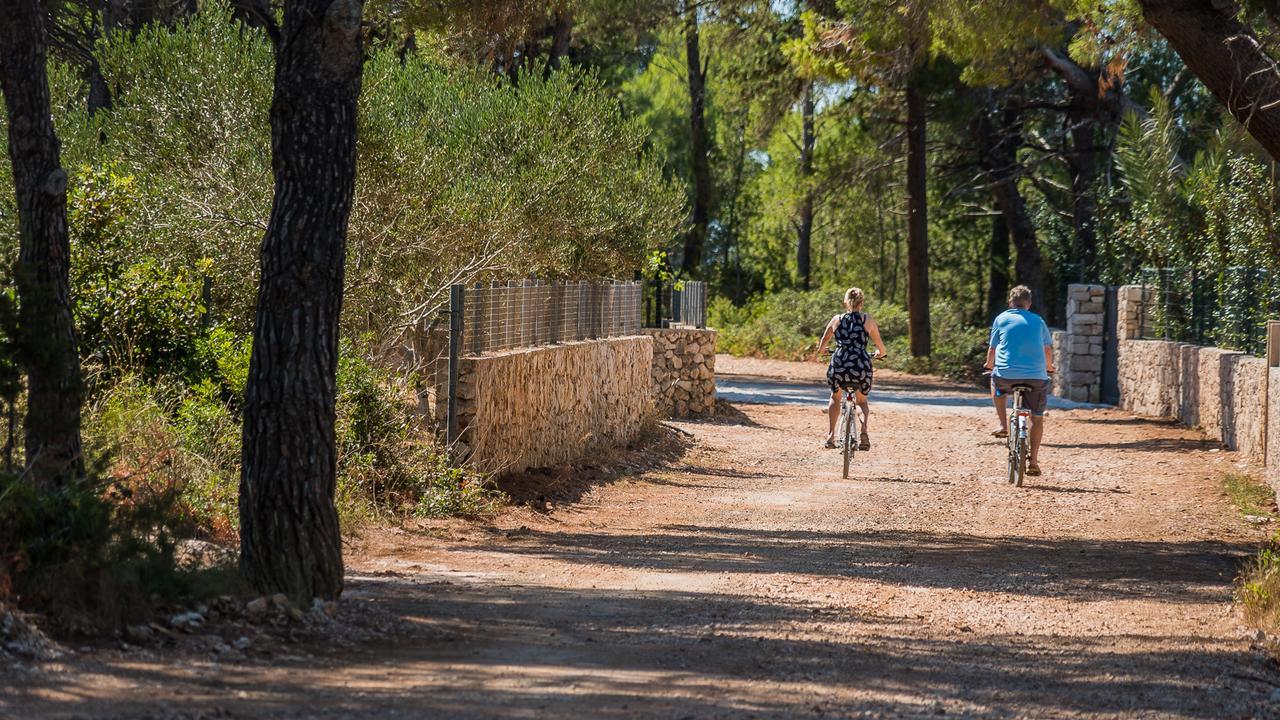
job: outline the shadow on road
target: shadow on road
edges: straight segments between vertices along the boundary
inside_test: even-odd
[[[821,717],[854,713],[899,717],[934,717],[945,701],[952,714],[989,716],[1056,717],[1064,714],[1220,718],[1226,702],[1261,708],[1275,678],[1258,676],[1257,659],[1246,652],[1205,652],[1196,638],[1140,635],[1076,640],[1020,635],[985,634],[972,640],[922,637],[918,624],[873,615],[851,616],[842,608],[696,592],[593,590],[566,591],[539,586],[448,584],[429,592],[409,578],[352,581],[354,593],[377,597],[418,629],[387,646],[326,652],[305,660],[285,658],[263,663],[221,663],[213,674],[190,676],[160,664],[102,666],[100,678],[129,686],[137,682],[174,688],[163,713],[127,692],[107,703],[95,695],[58,689],[56,675],[39,675],[0,702],[0,710],[15,717],[62,716],[109,718],[325,718],[373,717],[450,718]],[[813,692],[814,686],[857,688],[864,699],[846,706]],[[875,624],[875,635],[822,633],[822,622]],[[1241,693],[1238,681],[1228,697],[1215,690],[1224,675],[1243,678],[1253,692]],[[990,552],[990,542],[966,538],[961,552]],[[1118,640],[1163,650],[1140,652],[1116,651]],[[57,700],[30,701],[35,689],[53,690]],[[805,537],[786,533],[787,543]]]
[[[898,585],[990,591],[1087,601],[1150,598],[1172,603],[1229,601],[1229,586],[1242,560],[1254,549],[1249,544],[1218,541],[1165,542],[976,536],[963,534],[891,531],[839,532],[754,529],[673,525],[643,535],[533,531],[526,542],[502,548],[503,553],[544,557],[572,563],[614,565],[627,568],[706,573],[800,573],[823,576],[872,579]]]

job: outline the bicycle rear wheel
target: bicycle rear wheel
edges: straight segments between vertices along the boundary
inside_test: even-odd
[[[1016,472],[1016,479],[1015,486],[1019,487],[1023,486],[1028,460],[1028,455],[1025,441],[1019,443],[1017,455]]]
[[[1018,462],[1017,458],[1018,450],[1018,444],[1015,433],[1011,432],[1008,444],[1007,480],[1010,485],[1017,483],[1017,472]]]
[[[854,425],[856,411],[847,402],[841,416],[841,424],[840,431],[842,439],[843,465],[842,478],[848,479],[851,462],[853,455],[856,450],[852,436],[852,429]]]

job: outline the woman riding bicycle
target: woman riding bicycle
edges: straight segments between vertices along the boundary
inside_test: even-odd
[[[831,393],[828,406],[829,432],[825,442],[826,448],[836,448],[835,431],[840,412],[840,394],[843,389],[853,389],[856,393],[856,403],[862,411],[862,421],[859,450],[870,450],[868,429],[869,409],[867,395],[870,391],[873,377],[872,358],[867,352],[868,338],[877,348],[876,358],[883,358],[887,353],[876,323],[867,313],[863,312],[864,292],[857,287],[846,290],[843,301],[847,312],[833,317],[827,324],[819,344],[819,354],[833,337],[836,343],[827,372],[827,378]]]

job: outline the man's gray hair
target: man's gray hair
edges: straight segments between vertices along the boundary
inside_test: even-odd
[[[1016,305],[1028,307],[1032,304],[1032,291],[1026,285],[1017,285],[1010,290],[1008,296],[1008,302],[1012,305]]]

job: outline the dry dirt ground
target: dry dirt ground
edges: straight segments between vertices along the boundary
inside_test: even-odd
[[[547,479],[550,510],[514,509],[489,524],[450,523],[365,533],[349,550],[349,583],[338,625],[366,623],[390,632],[377,639],[330,641],[323,634],[270,654],[182,655],[102,648],[0,673],[0,716],[7,718],[505,718],[1160,717],[1211,718],[1280,717],[1280,674],[1243,625],[1231,599],[1233,577],[1266,533],[1247,524],[1223,496],[1218,476],[1237,461],[1184,429],[1101,408],[1053,412],[1041,476],[1019,490],[1003,483],[1003,446],[988,436],[993,421],[980,393],[881,372],[872,421],[873,451],[857,454],[854,479],[841,480],[837,453],[819,448],[823,421],[818,366],[719,359],[726,388],[777,386],[760,398],[781,404],[736,404],[714,421],[672,422],[644,452],[613,459],[615,472],[588,469]],[[592,474],[603,475],[586,489],[575,479]]]

